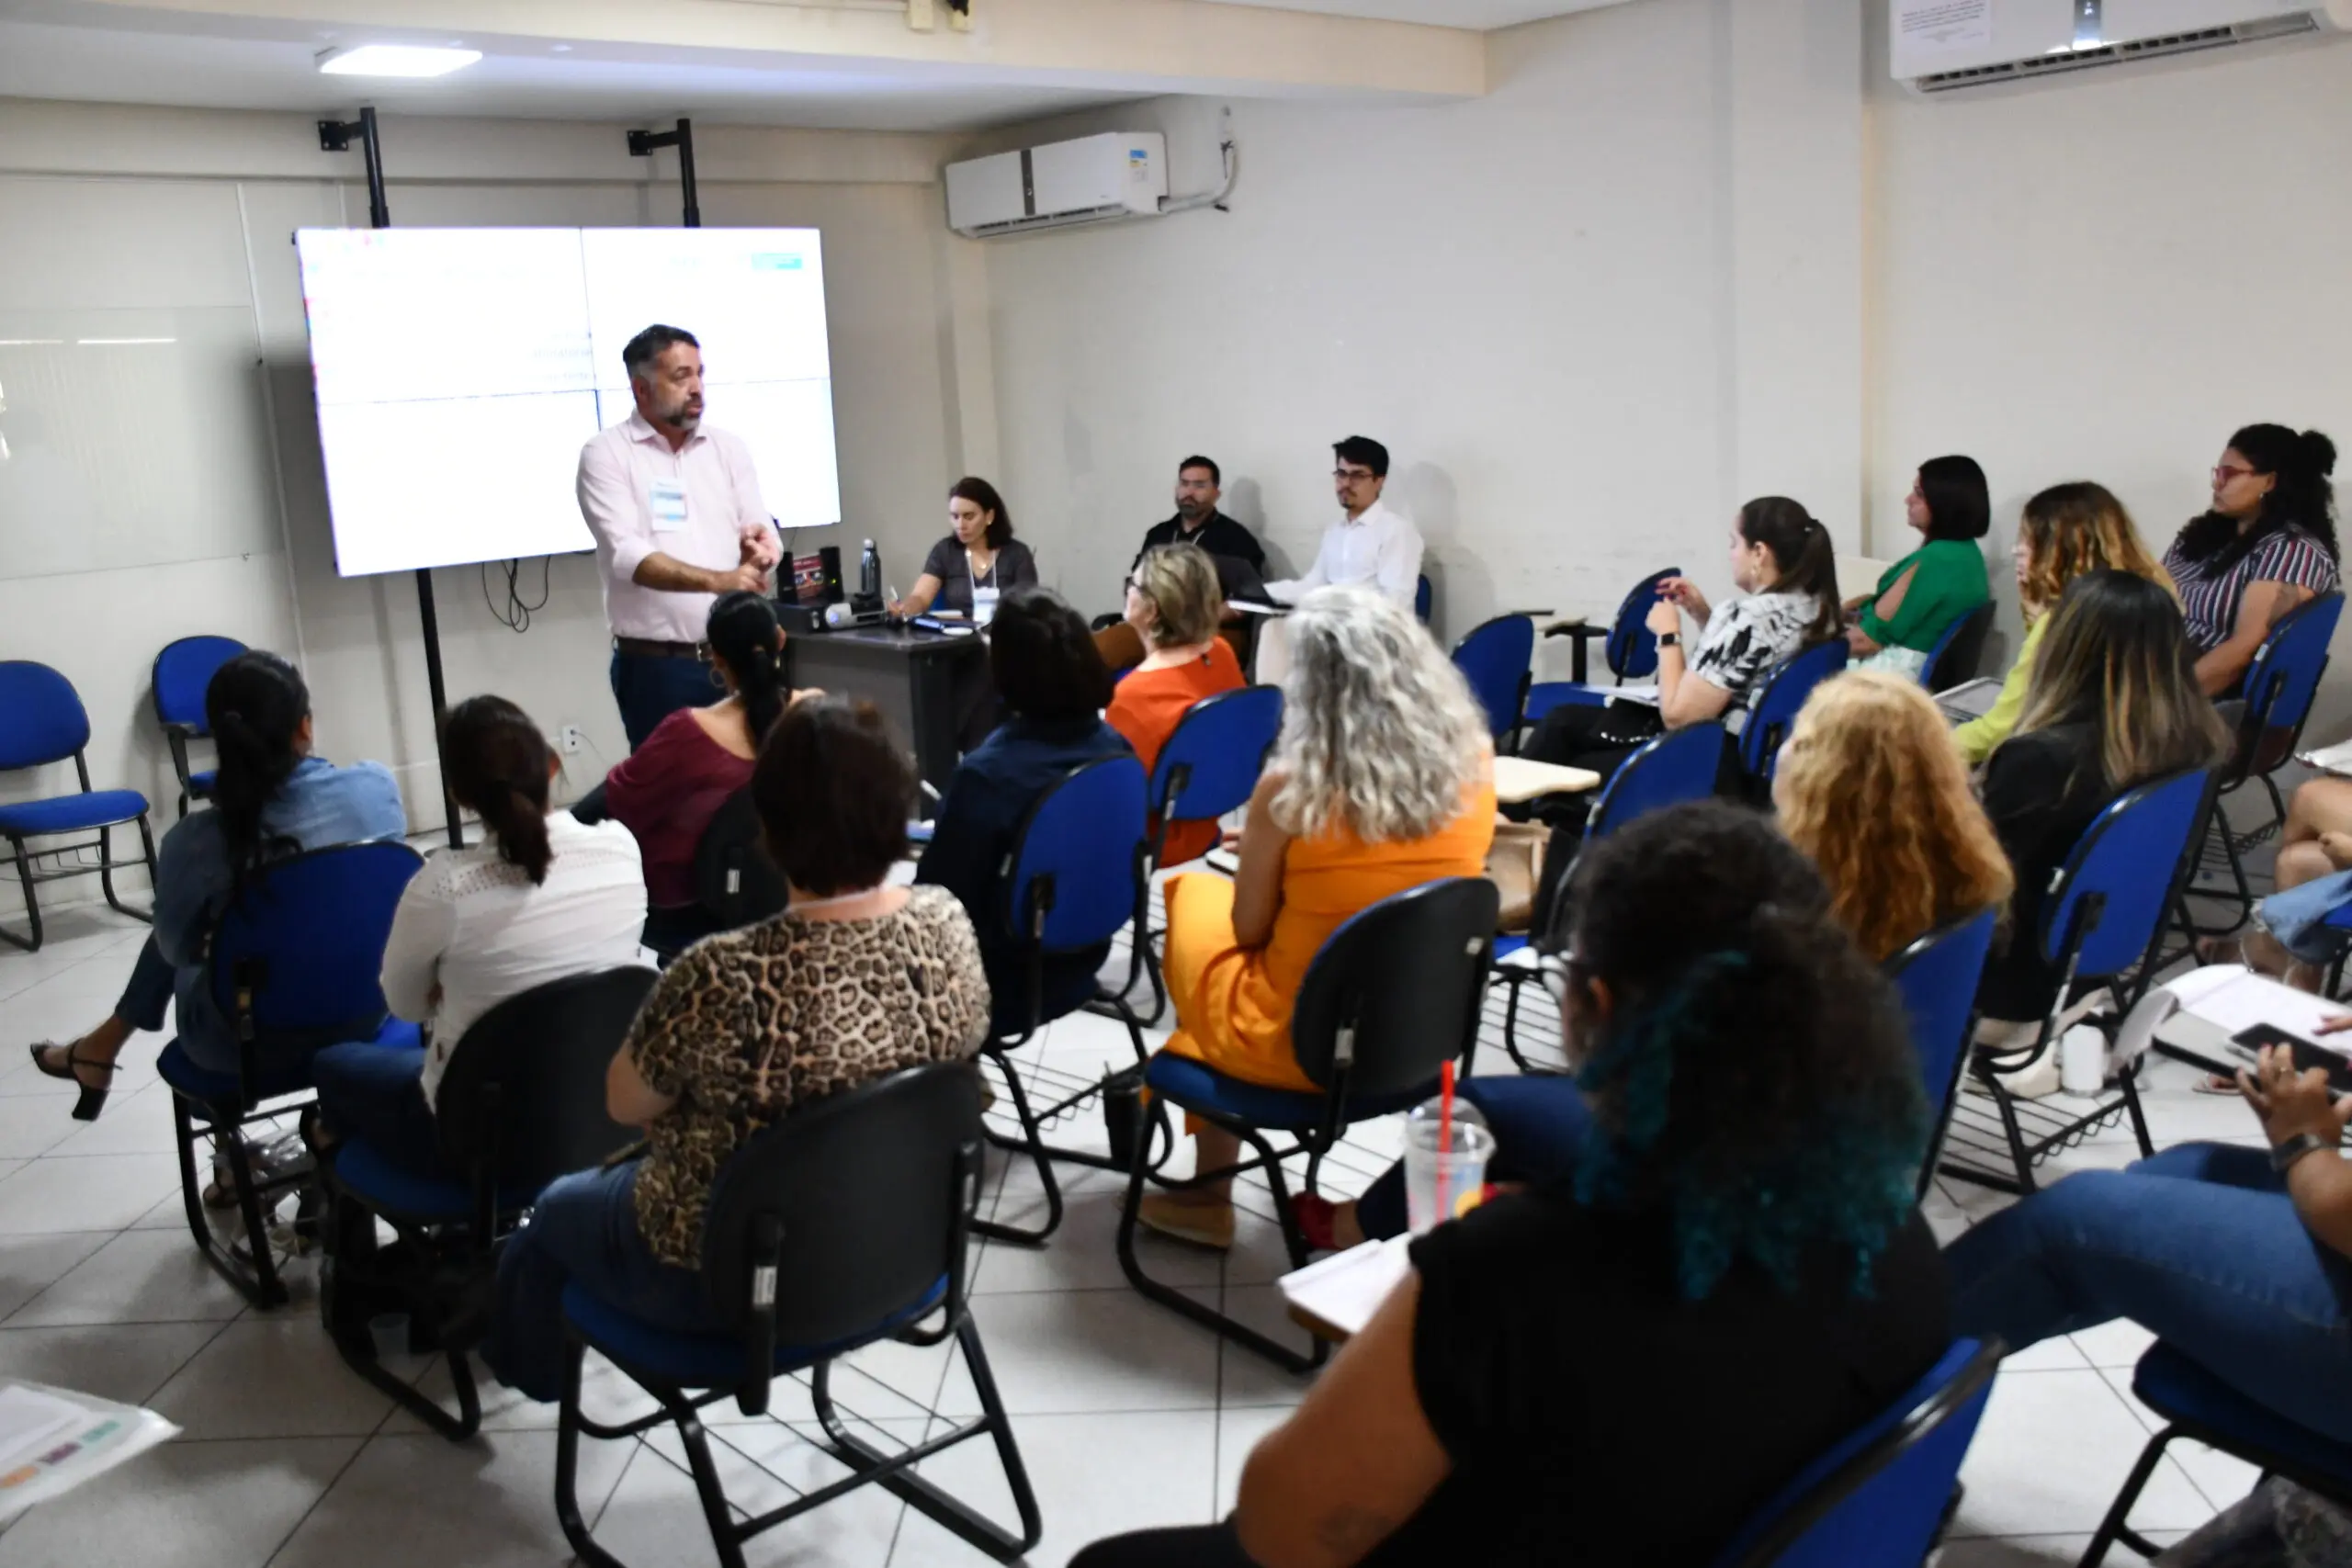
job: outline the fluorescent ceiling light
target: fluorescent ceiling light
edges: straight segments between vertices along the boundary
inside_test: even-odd
[[[478,62],[482,57],[479,51],[452,47],[386,44],[370,44],[328,51],[318,56],[318,69],[322,73],[416,78],[437,77]]]
[[[76,344],[82,346],[166,344],[175,344],[175,337],[118,337],[81,338],[76,340]]]

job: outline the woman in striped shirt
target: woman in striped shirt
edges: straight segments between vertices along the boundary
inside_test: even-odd
[[[2301,604],[2337,587],[2338,570],[2330,476],[2337,455],[2332,440],[2314,430],[2299,434],[2285,426],[2262,423],[2237,431],[2212,473],[2213,509],[2182,527],[2163,563],[2178,586],[2189,640],[2198,653],[2197,672],[2204,691],[2216,697],[2234,693],[2266,636],[2282,616]]]

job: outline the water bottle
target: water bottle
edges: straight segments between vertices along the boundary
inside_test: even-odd
[[[883,585],[878,553],[874,540],[868,538],[864,541],[859,570],[859,594],[862,599],[872,600],[879,597]]]

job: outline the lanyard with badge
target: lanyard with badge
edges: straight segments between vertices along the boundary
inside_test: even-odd
[[[989,578],[989,586],[982,588],[980,581],[982,574],[974,564],[971,552],[967,549],[966,553],[968,577],[972,586],[972,618],[976,626],[985,626],[990,624],[1000,598],[1000,589],[995,585],[996,570],[1001,555],[992,561],[985,575]]]
[[[656,533],[673,533],[682,530],[687,524],[687,502],[685,488],[681,478],[653,478],[649,484],[649,505],[652,531]]]

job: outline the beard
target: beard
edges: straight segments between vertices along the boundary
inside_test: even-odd
[[[703,412],[703,406],[699,399],[681,400],[675,407],[660,411],[662,422],[690,432],[697,427]]]

